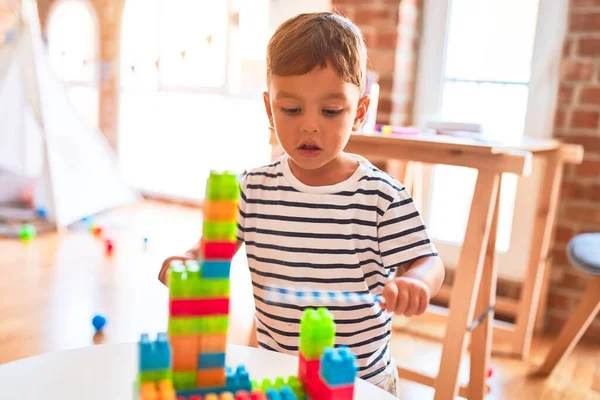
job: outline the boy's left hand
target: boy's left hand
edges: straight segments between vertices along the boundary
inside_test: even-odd
[[[382,306],[386,311],[409,317],[420,315],[424,313],[430,301],[430,290],[427,284],[418,279],[407,277],[398,277],[386,284],[383,290],[382,295],[384,301]]]

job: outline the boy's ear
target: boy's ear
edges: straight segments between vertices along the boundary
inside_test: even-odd
[[[270,127],[270,128],[274,128],[273,115],[271,106],[270,101],[270,97],[268,91],[264,91],[266,92],[263,92],[263,98],[267,115],[269,119]]]
[[[370,103],[370,95],[364,95],[359,101],[355,118],[352,128],[353,132],[358,132],[361,128],[364,121],[367,115]]]

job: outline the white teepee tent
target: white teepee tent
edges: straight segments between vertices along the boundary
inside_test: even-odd
[[[139,199],[139,195],[126,185],[120,175],[116,156],[105,138],[99,130],[87,124],[72,105],[61,83],[51,69],[41,37],[37,6],[35,0],[23,0],[20,22],[11,32],[4,44],[0,46],[0,168],[37,178],[34,200],[35,206],[47,210],[48,218],[61,226],[66,226],[88,216],[119,206],[132,203]]]

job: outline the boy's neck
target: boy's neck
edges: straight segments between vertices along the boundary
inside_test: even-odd
[[[359,162],[342,151],[339,156],[327,164],[320,168],[315,170],[306,170],[299,167],[292,159],[288,159],[290,169],[293,174],[299,181],[308,186],[328,186],[337,184],[346,180],[352,176],[359,166]]]

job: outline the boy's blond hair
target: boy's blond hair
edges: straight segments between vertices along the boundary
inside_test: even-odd
[[[300,75],[310,72],[317,66],[323,68],[328,64],[336,71],[342,80],[356,85],[363,92],[365,84],[366,66],[367,61],[366,48],[363,36],[358,27],[345,17],[337,14],[326,12],[300,14],[286,21],[278,27],[269,42],[267,50],[267,82],[273,74],[280,76]]]

